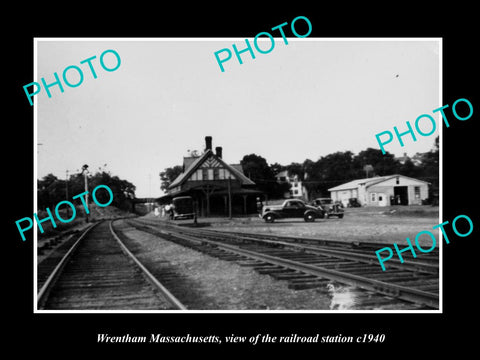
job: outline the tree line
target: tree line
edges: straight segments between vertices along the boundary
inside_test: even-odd
[[[51,173],[37,180],[37,203],[38,209],[45,210],[47,207],[53,209],[59,201],[67,200],[81,205],[80,198],[72,201],[72,197],[85,191],[85,179],[83,171],[69,175],[68,179],[60,179]],[[96,173],[87,175],[87,180],[90,199],[92,190],[99,185],[106,185],[112,190],[113,198],[111,205],[123,210],[129,210],[131,207],[131,199],[135,198],[135,192],[136,188],[133,184],[126,180],[121,179],[117,176],[113,176],[110,172],[100,167]],[[103,191],[100,191],[95,194],[100,203],[106,203],[109,199],[109,194]]]
[[[355,154],[350,151],[339,151],[321,157],[316,160],[306,159],[302,163],[296,162],[285,165],[277,163],[269,164],[266,158],[256,154],[245,155],[240,162],[245,175],[255,182],[258,189],[262,191],[270,198],[280,198],[291,187],[286,183],[279,183],[275,176],[286,169],[290,177],[297,176],[298,180],[304,185],[311,197],[329,196],[328,189],[353,180],[370,177],[398,174],[429,182],[430,199],[438,196],[439,186],[439,138],[437,137],[431,150],[424,153],[418,153],[410,158],[400,159],[388,152],[384,155],[380,149],[368,148]],[[161,182],[161,188],[165,191],[173,180],[183,171],[182,166],[176,166],[164,169],[160,174]]]

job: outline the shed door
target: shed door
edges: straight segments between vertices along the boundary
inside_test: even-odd
[[[395,186],[394,189],[394,204],[391,205],[407,205],[409,204],[408,197],[408,186]]]
[[[379,206],[387,206],[387,196],[383,193],[379,193],[378,196],[378,200]]]

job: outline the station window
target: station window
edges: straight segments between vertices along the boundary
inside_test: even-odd
[[[208,169],[204,168],[203,170],[202,168],[202,180],[207,180],[208,178]]]
[[[371,193],[371,200],[372,202],[376,201],[376,193]]]
[[[214,180],[219,180],[219,170],[221,169],[217,168],[214,168],[213,171],[213,176]]]
[[[400,181],[399,177],[396,177],[396,185],[399,185],[400,183]]]
[[[213,170],[215,169],[210,169],[212,168],[208,169],[208,180],[214,180],[214,172]]]
[[[297,195],[298,195],[298,190],[294,190],[294,194]]]

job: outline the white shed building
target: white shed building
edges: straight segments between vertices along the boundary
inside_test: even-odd
[[[340,201],[346,206],[351,198],[356,198],[359,203],[364,206],[378,206],[401,205],[421,205],[423,200],[428,199],[428,189],[429,183],[424,181],[396,174],[392,175],[354,180],[344,184],[328,189],[331,194],[331,198],[335,201]]]

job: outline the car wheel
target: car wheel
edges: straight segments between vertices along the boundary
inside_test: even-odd
[[[344,214],[339,214],[338,217],[340,219],[342,219],[344,216]]]
[[[265,219],[265,222],[269,223],[273,223],[275,219],[275,217],[271,214],[267,214],[269,215],[266,215],[264,219]]]
[[[307,222],[313,222],[315,221],[315,217],[314,214],[310,213],[309,213],[304,216],[304,220]]]

